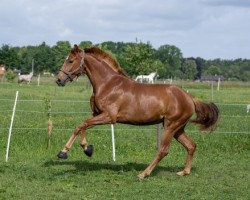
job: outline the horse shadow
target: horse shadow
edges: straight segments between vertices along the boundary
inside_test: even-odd
[[[49,160],[44,163],[44,167],[63,166],[74,166],[75,169],[66,170],[59,172],[53,175],[59,175],[57,176],[68,174],[74,174],[81,173],[85,174],[88,173],[86,172],[107,170],[119,173],[132,171],[136,171],[138,173],[143,171],[148,165],[149,164],[131,162],[119,164],[113,163],[102,163],[85,161],[79,160],[75,161],[55,160]],[[151,172],[151,176],[154,176],[160,173],[174,173],[174,174],[183,169],[183,166],[156,166],[152,173]],[[195,171],[195,168],[191,169]]]

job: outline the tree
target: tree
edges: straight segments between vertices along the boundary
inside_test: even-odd
[[[146,43],[129,43],[128,44],[124,46],[123,50],[119,57],[120,62],[121,60],[122,65],[127,73],[130,75],[148,74],[152,72],[157,70],[157,66],[155,65],[154,58],[154,51],[152,47],[149,43],[145,44]]]
[[[4,64],[5,65],[7,70],[10,69],[12,70],[19,67],[21,62],[21,60],[19,56],[18,55],[17,51],[14,50],[14,48],[12,48],[8,45],[3,45],[0,50],[0,65]]]
[[[160,76],[157,78],[166,78],[166,73],[167,75],[166,70],[166,68],[162,62],[160,60],[156,59],[155,58],[153,65],[153,67],[154,65],[156,70],[154,70],[158,72],[156,73]]]
[[[198,56],[195,60],[196,64],[197,68],[196,66],[197,72],[197,73],[195,77],[195,79],[200,79],[203,71],[205,67],[205,60],[199,57]]]
[[[21,60],[21,65],[17,68],[23,73],[29,73],[31,71],[32,61],[32,60],[34,56],[35,51],[33,50],[36,48],[29,46],[27,47],[22,47],[19,49],[19,53]]]
[[[169,73],[164,75],[167,77],[172,76],[174,76],[177,74],[175,72],[180,69],[181,65],[182,58],[182,54],[180,49],[173,45],[161,45],[156,52],[156,58],[158,59],[165,65],[166,69],[166,73]]]
[[[213,65],[211,66],[206,70],[206,74],[213,75],[220,75],[221,73],[221,71],[219,67]]]
[[[92,42],[90,41],[82,41],[81,43],[80,41],[79,47],[84,50],[85,48],[89,48],[93,46]]]
[[[52,47],[52,51],[54,56],[55,62],[55,66],[52,70],[52,72],[57,72],[62,66],[66,57],[69,53],[71,49],[71,46],[69,42],[67,41],[58,41],[56,45]]]
[[[12,70],[8,70],[5,75],[5,77],[8,81],[12,82],[16,76],[15,72],[14,74]]]
[[[246,81],[250,81],[250,59],[245,59],[223,60],[221,59],[205,60],[201,58],[191,58],[183,59],[182,54],[180,49],[173,45],[162,45],[157,50],[152,47],[150,43],[145,43],[139,42],[133,43],[115,42],[109,41],[98,44],[94,44],[90,41],[82,41],[79,46],[83,49],[88,47],[97,46],[112,53],[119,63],[130,76],[133,76],[141,74],[148,74],[154,71],[157,71],[161,78],[179,77],[185,79],[193,79],[193,75],[195,71],[194,67],[196,63],[196,70],[195,79],[199,78],[203,75],[222,75],[226,79]],[[8,45],[3,45],[0,48],[0,65],[4,64],[7,70],[19,69],[23,73],[28,73],[31,71],[32,61],[34,59],[35,74],[44,71],[49,71],[55,74],[60,69],[66,57],[69,53],[71,49],[71,44],[67,41],[58,41],[54,46],[50,47],[44,42],[37,46],[32,46],[12,47]]]
[[[43,43],[35,48],[35,51],[33,59],[34,59],[34,72],[36,73],[40,73],[44,71],[46,71],[53,72],[55,68],[55,62],[54,55],[52,52],[51,48],[44,42]]]
[[[197,73],[197,66],[195,60],[191,59],[185,59],[181,67],[182,77],[180,78],[185,79],[194,80]]]

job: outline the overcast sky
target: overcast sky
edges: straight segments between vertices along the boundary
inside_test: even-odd
[[[136,38],[145,43],[149,41],[155,49],[164,44],[169,44],[174,45],[181,49],[184,57],[201,57],[207,59],[220,58],[225,59],[246,58],[250,59],[250,0],[139,0],[0,0],[0,45],[5,44],[16,46],[39,45],[44,41],[51,46],[55,45],[57,41],[66,40],[72,44],[87,40],[97,44],[106,41],[112,41],[135,42]]]

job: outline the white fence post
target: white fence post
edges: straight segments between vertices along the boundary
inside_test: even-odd
[[[111,128],[112,140],[112,151],[113,161],[117,160],[116,159],[115,152],[115,141],[114,130],[114,126],[115,125],[111,124]]]
[[[221,90],[220,89],[220,77],[218,78],[217,91]]]
[[[40,84],[40,72],[37,79],[38,85],[39,87]]]
[[[6,152],[6,163],[8,160],[9,150],[11,137],[12,129],[14,118],[16,107],[16,105],[18,97],[19,91],[16,91],[16,95],[14,104],[13,109],[11,121],[9,131],[8,140]]]
[[[211,101],[214,101],[214,96],[213,85],[213,81],[211,81]]]

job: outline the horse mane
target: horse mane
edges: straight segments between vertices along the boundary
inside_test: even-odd
[[[124,69],[123,70],[115,59],[111,54],[104,51],[96,47],[92,47],[90,48],[85,48],[84,51],[86,53],[92,54],[95,57],[100,60],[101,60],[105,61],[108,65],[110,67],[115,71],[124,76],[128,77],[125,72]]]

